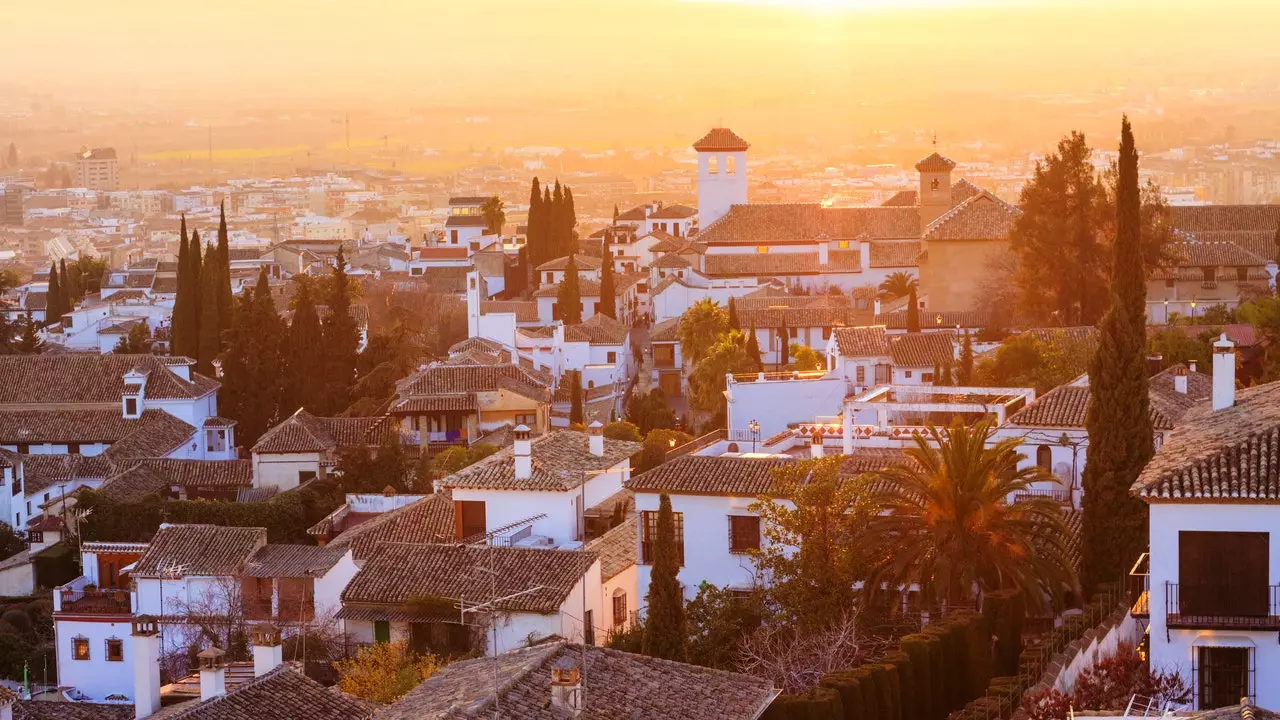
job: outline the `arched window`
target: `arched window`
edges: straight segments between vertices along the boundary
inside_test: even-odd
[[[932,191],[936,191],[940,189],[940,180],[936,178],[932,180],[930,187]]]
[[[588,381],[588,386],[587,384],[588,389],[591,389],[595,387],[593,379],[592,381]]]
[[[1036,459],[1037,466],[1046,470],[1051,470],[1052,466],[1052,451],[1050,447],[1046,445],[1042,445],[1037,448]]]
[[[614,627],[619,627],[626,624],[627,619],[627,600],[625,591],[620,588],[616,588],[612,594],[613,624]]]
[[[708,174],[717,174],[717,170],[718,158],[714,155],[710,155],[708,158]]]
[[[731,175],[735,173],[735,160],[734,156],[730,155],[726,156],[724,165],[725,169],[725,174]]]
[[[737,442],[730,442],[726,449],[726,452],[735,453],[740,451]]]

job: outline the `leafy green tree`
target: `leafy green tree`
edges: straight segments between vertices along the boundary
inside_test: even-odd
[[[1044,393],[1077,377],[1086,371],[1097,343],[1090,339],[1071,336],[1060,330],[1054,330],[1048,339],[1042,340],[1029,333],[1009,337],[992,353],[976,364],[975,377],[979,385],[999,387],[1034,387],[1038,393]]]
[[[389,486],[398,493],[406,493],[414,489],[414,464],[398,442],[376,447],[351,447],[341,450],[335,468],[344,491],[350,493],[380,493]]]
[[[907,296],[918,288],[918,280],[908,272],[904,271],[896,271],[887,276],[880,284],[878,296],[883,300],[894,300]]]
[[[633,392],[627,403],[625,414],[628,421],[636,425],[640,434],[645,435],[655,428],[668,429],[674,427],[676,419],[663,391],[657,387],[653,387],[646,393],[637,390]]]
[[[638,427],[633,423],[622,421],[613,421],[604,426],[603,431],[603,437],[610,439],[634,442],[642,442],[642,436]]]
[[[304,408],[310,412],[321,412],[327,402],[324,396],[328,389],[316,379],[324,377],[325,361],[324,337],[309,283],[299,283],[296,293],[297,306],[293,314],[284,351],[285,371],[282,377],[284,382],[284,396],[280,412],[281,417],[290,415],[299,408]]]
[[[1197,371],[1202,372],[1211,369],[1212,353],[1212,343],[1218,338],[1219,329],[1202,330],[1193,336],[1187,330],[1174,326],[1168,326],[1158,330],[1149,338],[1149,353],[1161,356],[1161,365],[1165,368],[1178,364],[1188,364],[1194,361],[1197,365]]]
[[[695,365],[706,355],[721,336],[730,330],[728,316],[724,309],[708,298],[703,298],[692,304],[681,317],[678,330],[682,354],[687,363]]]
[[[0,521],[0,560],[7,559],[26,549],[26,539],[25,535],[14,530],[14,528],[6,523]]]
[[[746,339],[739,331],[729,331],[721,336],[702,360],[698,362],[689,378],[689,403],[692,408],[713,418],[723,418],[726,408],[724,393],[726,386],[725,375],[731,373],[756,373],[756,365],[746,352]]]
[[[196,371],[210,377],[214,375],[214,361],[218,358],[221,348],[221,341],[219,333],[220,321],[218,314],[220,289],[219,284],[221,277],[216,246],[208,245],[205,252],[202,275],[201,312],[199,327],[198,348]]]
[[[971,337],[969,332],[966,328],[963,338],[956,378],[957,385],[962,386],[971,386],[974,381],[974,356]]]
[[[645,434],[640,461],[636,469],[637,474],[660,465],[665,461],[668,452],[693,440],[692,435],[673,429],[655,429]]]
[[[146,320],[138,322],[131,326],[127,333],[121,336],[113,350],[114,354],[146,354],[151,353],[152,339],[150,330]]]
[[[603,243],[603,250],[600,286],[600,301],[599,312],[612,318],[617,319],[617,309],[616,286],[613,267],[613,257],[607,233]]]
[[[1032,483],[1055,480],[1045,469],[1032,465],[1019,469],[1018,437],[992,442],[993,425],[985,420],[971,427],[958,417],[944,432],[933,426],[907,450],[908,461],[860,476],[851,491],[861,496],[863,505],[858,550],[867,569],[864,584],[872,601],[888,593],[891,601],[913,584],[918,586],[926,606],[965,606],[972,602],[974,588],[986,592],[1017,587],[1036,606],[1044,608],[1046,595],[1054,599],[1077,586],[1071,555],[1069,533],[1060,507],[1048,498],[1030,498],[1008,505],[1007,496],[1029,489]]]
[[[564,278],[558,287],[557,302],[560,313],[560,319],[567,325],[581,324],[583,312],[580,287],[580,280],[575,257],[571,252],[564,273]]]
[[[741,658],[739,649],[743,640],[760,622],[764,612],[760,593],[751,593],[747,595],[703,582],[699,587],[697,595],[685,606],[689,633],[688,662],[696,665],[727,670],[738,670]]]
[[[652,565],[649,590],[646,600],[647,608],[642,650],[645,655],[682,662],[688,658],[688,631],[682,590],[678,578],[682,552],[677,546],[674,517],[670,497],[664,492],[660,497],[655,536],[652,542]]]
[[[1146,361],[1145,312],[1145,277],[1141,231],[1141,196],[1138,180],[1138,155],[1127,115],[1122,123],[1117,199],[1116,235],[1111,276],[1111,305],[1101,323],[1101,340],[1090,366],[1091,401],[1085,417],[1090,446],[1083,477],[1083,566],[1086,591],[1091,591],[1097,584],[1121,577],[1147,543],[1147,505],[1129,494],[1129,489],[1153,453]]]
[[[229,333],[228,346],[222,364],[223,371],[220,409],[237,422],[236,431],[237,441],[249,448],[280,419],[281,383],[284,366],[282,351],[285,328],[272,299],[267,272],[264,265],[251,292],[246,288],[235,308],[236,316]]]
[[[584,424],[584,414],[581,379],[580,371],[575,370],[566,373],[566,378],[571,382],[570,391],[570,410],[569,421],[571,425],[580,425]]]
[[[17,354],[29,355],[42,353],[46,346],[45,341],[39,337],[37,325],[33,319],[29,310],[24,317],[21,334],[14,348]]]
[[[908,332],[920,332],[920,322],[919,305],[916,287],[912,286],[908,293],[908,302],[906,310],[906,323]]]
[[[824,356],[811,348],[797,342],[790,344],[790,354],[793,359],[795,369],[801,371],[811,371],[823,369],[825,365]]]
[[[495,195],[485,199],[481,206],[480,211],[485,223],[487,234],[501,234],[506,219],[505,206],[502,200]]]
[[[352,315],[349,285],[353,284],[346,274],[346,263],[343,250],[339,246],[334,267],[330,275],[329,291],[326,297],[327,311],[323,324],[325,375],[328,386],[325,390],[327,398],[325,405],[330,413],[336,413],[350,405],[351,389],[355,381],[355,375],[360,339],[359,329]]]

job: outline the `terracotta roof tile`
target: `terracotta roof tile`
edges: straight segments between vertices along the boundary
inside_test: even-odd
[[[629,329],[618,321],[602,313],[596,313],[592,317],[575,327],[580,331],[591,344],[602,345],[619,345],[626,341],[629,334]]]
[[[712,129],[691,146],[698,152],[712,152],[716,151],[729,152],[738,152],[745,151],[750,147],[749,143],[728,128],[722,127],[717,127]]]
[[[747,496],[755,496],[769,493],[774,485],[772,471],[791,462],[791,458],[754,458],[711,456],[683,456],[671,460],[630,479],[625,486],[637,492],[665,492],[677,494],[701,494]]]
[[[861,271],[860,250],[830,250],[827,265],[820,264],[818,252],[782,252],[761,254],[757,253],[710,254],[705,257],[704,266],[705,274],[709,276],[742,276],[808,275],[825,273],[856,272]]]
[[[952,170],[957,165],[954,161],[934,151],[933,153],[916,163],[915,169],[920,172],[946,172]]]
[[[394,428],[387,417],[358,418],[334,418],[318,417],[300,409],[289,418],[270,430],[253,446],[252,453],[278,453],[323,452],[341,448],[365,445],[375,446],[387,443]]]
[[[184,576],[227,576],[239,574],[251,556],[266,544],[267,532],[266,528],[224,527],[212,525],[187,524],[183,525],[164,525],[157,531],[144,555],[137,563],[132,573],[136,577],[158,577],[172,569]]]
[[[229,460],[213,461],[164,458],[125,462],[100,486],[99,491],[108,497],[119,502],[136,501],[151,494],[164,493],[174,486],[191,490],[232,489],[252,486],[252,460]]]
[[[73,454],[39,454],[22,456],[23,476],[23,492],[27,495],[37,494],[56,483],[84,479],[105,479],[113,473],[113,465],[109,459],[101,455],[93,456],[85,456]]]
[[[433,365],[400,382],[397,394],[398,400],[446,395],[455,396],[461,393],[492,392],[504,387],[519,391],[535,399],[549,398],[546,379],[518,365],[503,364],[499,365]]]
[[[921,243],[917,241],[874,241],[869,244],[870,248],[870,267],[875,268],[898,267],[914,267],[918,265],[917,258],[921,251]]]
[[[686,219],[697,215],[697,209],[693,207],[676,204],[662,207],[649,216],[653,219]]]
[[[537,303],[530,301],[508,300],[504,301],[484,300],[480,302],[480,314],[511,313],[516,315],[517,322],[537,322],[539,318]]]
[[[597,554],[601,561],[601,581],[608,581],[636,563],[638,542],[638,518],[634,515],[587,544],[584,549]]]
[[[885,356],[889,355],[888,342],[884,325],[878,326],[850,327],[837,328],[833,330],[835,336],[839,355],[846,357],[864,357]]]
[[[1268,261],[1244,249],[1232,242],[1225,241],[1207,242],[1200,241],[1196,242],[1183,242],[1172,244],[1169,249],[1176,258],[1179,266],[1249,267],[1264,267]]]
[[[1062,385],[1046,393],[1013,414],[1009,419],[1010,425],[1083,428],[1088,407],[1091,402],[1091,392],[1088,386]],[[1151,377],[1149,393],[1151,400],[1149,411],[1153,427],[1162,430],[1171,430],[1187,412],[1199,402],[1209,398],[1212,388],[1212,377],[1198,373],[1188,375],[1188,393],[1184,395],[1174,390],[1173,367]]]
[[[242,576],[248,577],[275,578],[295,578],[318,577],[326,573],[338,563],[347,552],[346,547],[278,544],[269,544],[259,549],[247,562]]]
[[[33,700],[20,700],[13,705],[13,720],[132,720],[135,716],[134,706],[129,704],[78,703],[72,702],[56,702]]]
[[[640,443],[604,438],[604,455],[597,457],[588,451],[588,437],[585,433],[569,430],[558,430],[532,440],[532,478],[516,479],[514,464],[514,448],[506,448],[454,474],[440,480],[438,486],[448,488],[477,488],[523,490],[566,490],[576,488],[584,482],[586,471],[608,469],[625,461],[643,449]]]
[[[147,374],[146,394],[149,399],[186,399],[202,397],[218,388],[219,383],[193,373],[191,381],[186,381],[170,370],[164,358],[152,355],[80,354],[52,355],[12,355],[0,357],[0,404],[57,403],[79,404],[108,403],[119,406],[124,387],[123,375],[135,369]]]
[[[955,331],[933,332],[908,333],[889,337],[890,354],[894,365],[900,367],[930,367],[945,357],[954,357]]]
[[[677,317],[662,321],[654,325],[650,331],[649,336],[650,342],[679,342],[679,330],[680,318]]]
[[[281,665],[267,673],[242,684],[225,695],[196,703],[172,716],[168,720],[260,720],[267,717],[276,720],[366,720],[374,716],[376,706],[319,684],[287,665]]]
[[[920,235],[920,220],[918,210],[913,207],[873,207],[829,208],[816,204],[763,204],[732,205],[728,213],[698,233],[698,240],[709,245],[725,242],[767,244],[771,241],[827,239],[831,240],[852,239],[865,235],[870,239],[918,239]]]
[[[602,266],[602,259],[600,258],[579,254],[575,254],[573,257],[578,270],[599,270]],[[540,272],[551,271],[562,271],[566,269],[568,264],[568,256],[564,256],[547,261],[536,267],[536,270]]]
[[[965,200],[934,220],[923,233],[924,239],[928,241],[967,240],[1003,240],[1007,237],[1015,219],[1020,212],[1017,208],[984,191]]]
[[[456,532],[453,502],[448,490],[426,497],[403,507],[384,513],[342,533],[329,543],[329,547],[342,548],[351,547],[356,559],[362,561],[373,553],[378,544],[385,542],[399,542],[423,544],[446,542],[455,539]]]

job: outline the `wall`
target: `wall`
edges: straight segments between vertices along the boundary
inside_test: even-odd
[[[330,617],[341,608],[341,594],[359,569],[355,563],[352,551],[348,550],[340,560],[322,576],[315,579],[314,584],[315,618]]]
[[[72,686],[95,701],[103,701],[108,695],[121,694],[133,699],[133,644],[130,638],[132,630],[130,617],[115,622],[59,620],[55,622],[55,645],[59,686]],[[73,660],[73,640],[76,636],[89,639],[90,660]],[[108,661],[106,657],[106,639],[118,639],[123,641],[122,661]],[[33,668],[33,676],[37,671]]]
[[[597,644],[602,643],[609,632],[627,630],[630,626],[630,617],[643,605],[643,598],[638,589],[638,565],[632,564],[613,578],[603,581],[601,588],[600,613],[594,624],[598,627],[597,636]],[[613,615],[613,598],[616,591],[620,591],[625,595],[626,601],[627,617],[621,625],[615,626]]]
[[[982,287],[982,280],[989,275],[988,260],[993,255],[1008,248],[1008,241],[961,241],[949,240],[928,242],[926,259],[920,264],[920,295],[929,310],[970,310],[976,307]]]
[[[13,597],[28,596],[34,594],[35,584],[35,573],[34,564],[28,562],[0,570],[0,596]]]
[[[841,415],[846,388],[844,381],[835,375],[822,378],[755,382],[736,382],[729,385],[728,426],[730,430],[747,430],[749,422],[754,419],[760,424],[760,441],[788,428],[788,423],[812,421],[816,418]]]
[[[1167,629],[1164,616],[1166,604],[1165,583],[1179,583],[1179,531],[1269,532],[1269,584],[1280,584],[1280,507],[1265,504],[1169,503],[1150,502],[1150,654],[1152,666],[1178,670],[1186,678],[1191,678],[1193,654],[1199,646],[1245,646],[1254,648],[1254,691],[1259,706],[1273,709],[1280,708],[1280,684],[1263,680],[1280,676],[1280,649],[1275,632],[1224,631],[1220,630]]]
[[[590,508],[621,490],[623,480],[630,475],[629,460],[611,471],[588,479],[585,490],[545,491],[519,491],[457,488],[452,491],[454,501],[473,500],[485,502],[487,528],[491,530],[542,513],[547,516],[532,523],[532,534],[552,538],[557,546],[573,542],[577,524],[575,510],[577,497],[585,493],[583,508]]]
[[[299,486],[299,471],[310,471],[319,474],[321,457],[319,453],[269,454],[254,453],[253,458],[254,482],[256,487],[265,487],[274,486],[283,491]]]

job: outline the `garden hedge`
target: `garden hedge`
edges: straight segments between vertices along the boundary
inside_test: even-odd
[[[840,694],[828,687],[815,687],[801,694],[795,695],[779,695],[770,705],[762,717],[765,720],[844,720]]]
[[[920,634],[913,634],[902,637],[899,641],[899,648],[910,657],[913,674],[913,695],[915,699],[915,718],[910,720],[934,720],[933,697],[933,683],[931,677],[931,660],[930,653],[937,643],[931,637]],[[904,695],[907,686],[904,682]]]
[[[901,707],[898,689],[899,683],[897,677],[896,667],[878,663],[869,665],[880,699],[881,715],[882,720],[901,720]]]
[[[827,674],[820,681],[818,686],[831,688],[840,694],[844,720],[875,720],[865,713],[859,680],[853,670],[843,670]]]
[[[878,687],[869,666],[864,665],[849,671],[857,679],[862,697],[863,711],[867,718],[874,720],[880,720],[884,717],[882,709],[881,697],[878,691]]]
[[[899,650],[888,653],[882,658],[882,662],[895,668],[898,687],[898,695],[902,720],[926,720],[919,715],[919,703],[915,668],[913,666],[911,657],[905,652]]]
[[[1018,672],[1019,656],[1022,650],[1022,637],[1025,620],[1025,605],[1022,594],[1016,590],[1005,590],[986,594],[984,598],[983,610],[989,628],[996,641],[995,662],[993,674],[1010,675]]]

